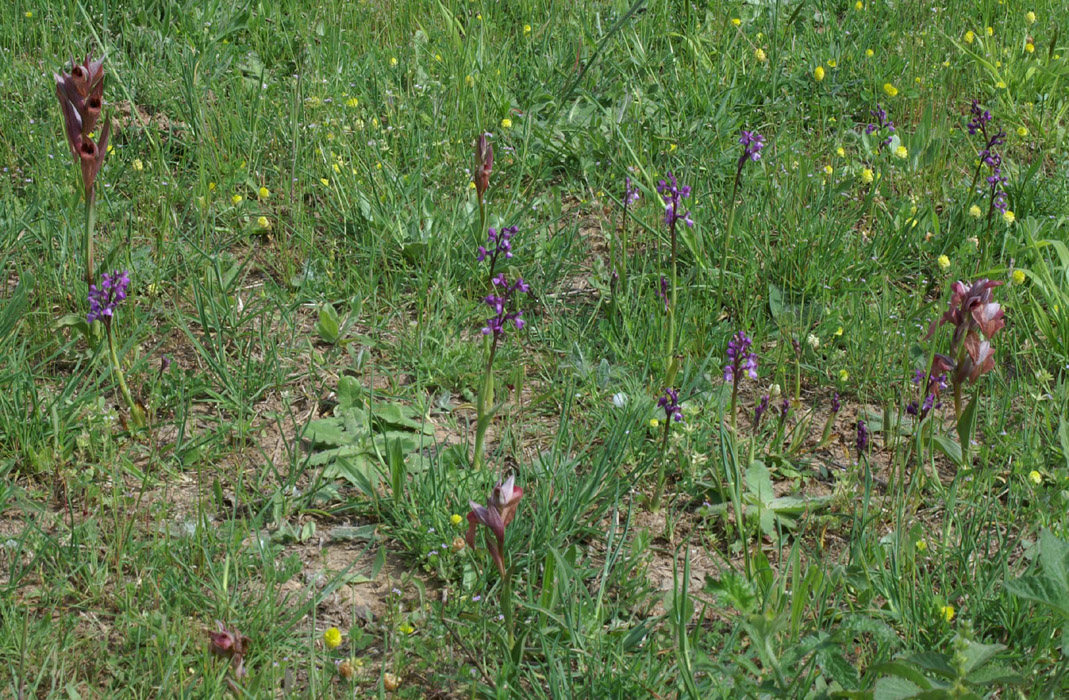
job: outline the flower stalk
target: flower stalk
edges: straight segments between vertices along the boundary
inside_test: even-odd
[[[744,166],[747,161],[758,161],[761,156],[760,152],[765,145],[765,139],[760,133],[742,130],[738,142],[743,147],[737,162],[736,171],[730,200],[724,240],[724,247],[721,260],[720,281],[717,296],[723,305],[724,282],[729,270],[729,256],[736,211],[736,199]]]

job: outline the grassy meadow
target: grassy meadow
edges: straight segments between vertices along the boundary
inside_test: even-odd
[[[490,0],[11,0],[0,4],[0,668],[0,696],[11,698],[1061,698],[1069,693],[1069,5],[1051,0],[902,1]]]

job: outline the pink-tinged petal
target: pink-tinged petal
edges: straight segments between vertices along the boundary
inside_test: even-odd
[[[996,332],[1005,326],[1004,313],[999,303],[995,302],[989,302],[977,306],[972,309],[972,317],[980,327],[982,332],[987,338],[991,338]]]

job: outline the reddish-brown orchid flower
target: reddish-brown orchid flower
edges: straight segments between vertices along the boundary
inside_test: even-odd
[[[481,133],[476,141],[475,146],[475,160],[474,181],[478,198],[481,202],[485,193],[489,186],[489,180],[493,165],[493,147],[488,141],[485,133]]]
[[[226,629],[221,621],[216,621],[217,630],[206,630],[210,638],[210,649],[213,654],[220,657],[230,659],[235,677],[242,678],[247,674],[244,664],[244,657],[252,641],[246,636],[240,633],[236,628],[232,631]]]
[[[955,326],[953,344],[956,349],[969,332],[978,329],[989,339],[1005,325],[1003,318],[1004,314],[999,304],[994,301],[992,289],[1003,284],[1003,281],[994,281],[983,278],[968,286],[962,281],[955,282],[951,288],[952,293],[948,308],[939,320],[930,325],[928,336],[932,336],[938,326],[949,323]]]
[[[505,578],[506,574],[503,554],[504,548],[505,529],[515,517],[519,502],[523,495],[523,488],[514,485],[514,475],[494,487],[485,507],[471,501],[470,504],[472,509],[467,516],[469,526],[466,537],[469,547],[475,548],[475,534],[479,522],[491,530],[493,537],[486,536],[487,547],[501,576]]]
[[[101,116],[104,83],[103,58],[93,61],[88,54],[83,63],[79,64],[72,59],[70,73],[54,74],[56,91],[64,121],[68,145],[73,157],[80,163],[87,200],[92,198],[95,179],[100,170],[107,151],[107,145],[110,132],[110,121],[106,119],[99,143],[94,143],[89,135],[95,128]]]

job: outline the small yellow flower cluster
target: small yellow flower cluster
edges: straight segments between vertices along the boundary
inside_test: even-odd
[[[450,521],[453,526],[459,526],[463,521],[463,517],[458,514],[454,514],[450,516]]]
[[[763,63],[767,61],[767,56],[765,52],[762,48],[757,48],[754,52],[754,57],[759,63]]]
[[[948,623],[952,621],[955,616],[956,611],[953,606],[948,604],[940,608],[940,616]]]
[[[531,25],[527,24],[525,24],[523,28],[523,33],[526,37],[526,35],[530,35],[532,31],[532,29]]]
[[[1013,284],[1018,285],[1024,284],[1026,280],[1026,276],[1023,270],[1019,269],[1015,269],[1012,274],[1011,277]]]
[[[1003,212],[1002,216],[1006,224],[1013,224],[1015,221],[1015,215],[1013,211],[1008,209]]]
[[[139,172],[143,171],[143,162],[139,159],[135,159],[132,164],[134,171]]]
[[[975,38],[974,33],[970,30],[965,33],[964,37],[965,43],[972,44]]]
[[[905,146],[899,145],[895,150],[894,155],[900,159],[904,159],[908,157],[908,150]]]
[[[978,205],[974,204],[969,208],[969,215],[974,218],[980,218],[982,215],[982,210]]]
[[[823,80],[825,76],[825,72],[823,66],[817,65],[814,70],[813,75],[815,81],[819,82]]]
[[[257,220],[257,224],[259,228],[265,231],[271,229],[271,223],[269,219],[265,216],[260,215]]]
[[[740,18],[734,18],[731,20],[731,24],[736,27],[740,27],[742,22]]]
[[[1043,479],[1041,473],[1036,470],[1032,470],[1029,474],[1029,479],[1032,483],[1036,485],[1040,485]]]
[[[242,195],[238,194],[234,194],[231,198],[232,204],[236,206],[241,203],[243,199]]]
[[[342,641],[342,635],[339,629],[335,627],[331,627],[325,631],[323,636],[324,642],[327,648],[332,650],[338,647]]]
[[[355,97],[351,97],[347,99],[346,104],[349,107],[353,108],[358,107],[359,103],[359,99]]]
[[[834,172],[833,168],[830,164],[823,167],[823,171],[826,176],[831,176]]]
[[[269,198],[271,193],[269,189],[263,186],[261,186],[258,191],[259,199],[265,199]]]
[[[860,177],[861,181],[865,184],[871,184],[874,179],[874,175],[872,169],[868,168],[864,168],[861,172]]]
[[[1028,25],[1033,25],[1036,21],[1036,14],[1032,11],[1028,11],[1025,15],[1025,19]]]
[[[883,85],[883,89],[888,96],[893,97],[897,96],[898,90],[892,83],[888,82]]]
[[[506,117],[501,120],[501,127],[504,129],[509,129],[512,127],[512,123],[511,119]]]
[[[948,256],[944,254],[942,254],[938,257],[937,262],[940,268],[945,271],[950,267],[950,260]]]

